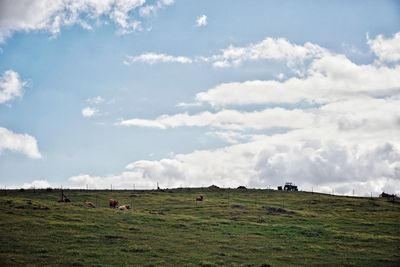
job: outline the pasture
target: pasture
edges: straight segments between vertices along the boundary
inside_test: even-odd
[[[58,203],[60,191],[33,190],[0,192],[0,266],[41,266],[46,265],[69,266],[352,266],[400,266],[400,203],[379,199],[345,197],[303,192],[287,192],[268,190],[241,190],[203,189],[180,189],[161,191],[94,191],[78,190],[64,191],[72,203]],[[109,208],[109,198],[119,199],[120,204],[130,204],[133,209],[123,211]],[[84,206],[84,201],[94,202],[96,209]],[[199,193],[204,196],[204,201],[195,201]]]

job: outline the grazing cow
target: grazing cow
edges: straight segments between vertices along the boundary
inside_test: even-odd
[[[120,210],[126,210],[130,209],[130,205],[122,205],[117,208]]]
[[[109,207],[112,208],[117,208],[119,204],[119,202],[118,201],[114,199],[110,199],[109,202]]]
[[[84,202],[85,206],[92,208],[96,208],[95,204],[91,202],[86,201]]]
[[[203,201],[203,195],[200,195],[196,197],[196,201]]]

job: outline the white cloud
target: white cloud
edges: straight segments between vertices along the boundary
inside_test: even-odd
[[[148,179],[140,174],[132,172],[123,172],[123,173],[116,175],[98,176],[94,176],[86,174],[81,174],[69,178],[67,186],[69,188],[85,188],[87,184],[90,188],[103,189],[109,189],[112,184],[113,189],[121,189],[132,188],[134,183],[136,189],[150,189],[156,187],[156,182],[152,179]]]
[[[255,135],[249,134],[244,134],[240,132],[228,130],[226,131],[220,131],[208,132],[207,135],[218,138],[230,144],[236,144],[251,141],[249,140],[253,140],[257,137]]]
[[[279,80],[284,80],[285,76],[286,77],[284,73],[280,73],[276,75],[276,78]]]
[[[221,50],[221,53],[207,57],[201,56],[192,58],[180,56],[173,56],[151,52],[136,56],[128,56],[124,63],[129,64],[136,62],[142,62],[152,64],[159,62],[201,63],[211,64],[215,67],[220,68],[238,66],[245,62],[249,62],[263,60],[273,60],[286,62],[288,66],[292,68],[301,75],[301,70],[298,66],[309,60],[319,58],[329,53],[327,50],[315,44],[310,43],[306,43],[303,45],[297,45],[290,42],[283,38],[274,38],[268,37],[258,43],[240,47],[236,47],[231,45],[227,48]]]
[[[299,45],[293,44],[283,38],[274,38],[268,37],[258,43],[249,45],[242,47],[236,47],[232,45],[225,49],[222,49],[222,53],[212,56],[207,60],[211,61],[214,67],[229,67],[241,65],[242,63],[247,61],[270,60],[286,61],[291,66],[301,63],[309,59],[320,57],[328,52],[319,46],[308,42],[303,45]]]
[[[138,56],[128,56],[124,63],[128,65],[133,64],[131,63],[139,62],[151,64],[160,63],[176,63],[187,64],[192,63],[192,59],[182,56],[173,56],[164,54],[150,53],[145,53]]]
[[[25,183],[20,187],[23,188],[29,189],[33,188],[38,189],[43,189],[52,187],[50,183],[46,180],[35,180],[29,183]]]
[[[97,105],[102,103],[106,100],[104,98],[100,96],[95,96],[97,97],[90,98],[86,100],[86,104],[87,103],[91,105]]]
[[[6,70],[0,77],[0,104],[3,103],[10,101],[17,97],[21,97],[23,94],[23,89],[25,85],[26,87],[26,82],[22,81],[18,73],[12,70]]]
[[[201,106],[201,103],[199,102],[185,103],[187,102],[180,102],[176,104],[176,107],[182,108],[186,108],[197,107]]]
[[[158,7],[155,5],[148,5],[141,7],[139,10],[139,12],[140,16],[145,17],[151,16],[157,13]]]
[[[207,16],[203,14],[203,15],[197,17],[196,20],[196,26],[199,27],[206,26],[207,24]]]
[[[81,112],[83,117],[89,118],[95,116],[99,112],[96,108],[90,107],[86,107],[84,108],[83,108]]]
[[[234,187],[241,185],[252,187],[262,187],[282,185],[286,181],[292,181],[299,185],[300,189],[320,191],[330,193],[332,189],[341,194],[349,194],[354,187],[358,188],[357,195],[368,195],[372,192],[376,195],[383,191],[399,193],[400,177],[400,149],[389,142],[379,146],[371,146],[361,143],[345,144],[329,138],[314,139],[309,137],[310,132],[308,132],[279,135],[250,143],[233,145],[226,148],[211,150],[197,151],[187,154],[179,154],[167,159],[163,159],[156,161],[137,161],[127,165],[127,171],[117,175],[101,176],[81,175],[68,179],[73,187],[83,187],[87,184],[92,184],[99,188],[108,188],[112,182],[114,188],[131,188],[135,182],[136,188],[154,188],[157,180],[161,187],[198,186],[215,184],[220,186],[227,185]]]
[[[0,127],[0,155],[4,151],[9,150],[7,151],[18,152],[24,154],[34,159],[41,158],[41,155],[38,148],[37,142],[35,138],[27,134],[18,134],[11,131],[5,128]]]
[[[378,56],[379,60],[383,61],[384,62],[395,62],[400,61],[400,32],[394,34],[392,38],[386,38],[382,35],[379,35],[374,38],[371,38],[367,35],[368,42],[367,42],[373,52]]]
[[[162,0],[160,1],[159,1],[162,5],[167,6],[174,4],[175,1],[173,0]]]
[[[165,6],[168,6],[173,4],[175,2],[172,0],[160,0],[162,1],[158,1],[153,5],[145,5],[140,8],[139,11],[140,16],[145,17],[156,15],[158,11],[159,10]]]
[[[210,127],[222,129],[240,130],[249,129],[254,129],[258,130],[272,128],[301,128],[313,125],[314,115],[300,110],[288,110],[280,108],[274,108],[272,109],[266,109],[261,111],[245,112],[234,110],[223,110],[213,113],[207,111],[192,115],[185,113],[181,113],[173,115],[163,115],[154,120],[135,119],[121,120],[120,125],[128,126],[151,127],[163,129],[185,126],[192,127]]]
[[[381,97],[400,91],[400,66],[393,67],[368,65],[358,65],[352,62],[343,55],[333,55],[329,54],[317,59],[313,60],[303,78],[295,77],[290,78],[284,81],[269,80],[263,81],[258,80],[238,83],[223,83],[207,91],[196,94],[196,102],[205,102],[215,106],[240,105],[263,104],[273,103],[277,104],[306,102],[313,103],[324,103],[366,95]]]
[[[132,11],[137,10],[145,4],[145,0],[107,0],[103,1],[91,0],[38,0],[34,1],[26,0],[15,1],[11,0],[0,1],[0,43],[15,32],[46,31],[55,34],[59,33],[64,26],[79,25],[86,29],[92,29],[91,22],[107,19],[116,24],[119,28],[118,32],[124,34],[135,30],[140,29],[141,22],[132,17]],[[161,6],[171,5],[174,1],[158,1],[156,5]]]

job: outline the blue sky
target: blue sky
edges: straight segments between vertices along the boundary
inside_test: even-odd
[[[18,75],[21,94],[0,103],[0,172],[0,185],[11,187],[39,185],[80,187],[87,184],[98,189],[112,183],[122,188],[135,183],[144,188],[151,188],[158,180],[165,188],[180,185],[195,186],[213,183],[226,186],[246,185],[252,187],[274,186],[291,179],[305,189],[312,186],[326,192],[334,188],[343,193],[349,192],[359,184],[366,194],[400,185],[399,125],[372,116],[368,110],[375,109],[397,117],[399,110],[390,110],[396,103],[400,85],[395,77],[399,74],[397,55],[400,43],[400,5],[395,1],[253,1],[251,5],[242,1],[141,1],[122,7],[125,1],[107,1],[109,6],[100,12],[91,1],[77,1],[79,7],[71,8],[72,1],[54,1],[39,7],[26,1],[0,1],[0,72],[4,93],[8,85],[6,72],[11,70]],[[298,100],[291,90],[285,81],[296,79],[305,83],[317,72],[322,74],[334,67],[350,70],[347,74],[334,72],[330,78],[308,86]],[[256,90],[255,81],[276,82],[275,87],[288,92],[266,93],[241,103]],[[378,92],[357,78],[364,75],[383,86]],[[337,119],[334,111],[341,106],[366,106],[359,110],[347,110]],[[307,154],[309,139],[319,144],[306,160],[300,155]],[[377,132],[372,138],[369,133],[381,124],[391,130],[386,133]],[[345,123],[346,131],[332,133],[333,124],[319,125],[321,121],[333,122],[339,130]],[[140,14],[145,6],[158,6],[156,12],[149,15]],[[370,160],[381,164],[372,171],[363,170]],[[26,147],[21,142],[23,133],[33,138],[37,147],[29,139]],[[322,133],[299,138],[299,130]],[[203,14],[207,22],[199,26],[195,21]],[[84,108],[90,108],[93,116],[82,116]],[[148,60],[149,53],[158,56],[154,63]],[[161,115],[170,116],[167,123],[158,119]],[[181,63],[177,57],[185,58],[191,63]],[[222,54],[231,47],[234,55]],[[315,97],[314,91],[329,90]],[[131,26],[132,21],[140,22],[140,27]],[[177,103],[190,103],[194,105],[182,107]],[[284,99],[272,100],[282,93]],[[116,18],[122,11],[127,17]],[[363,178],[364,171],[373,175]],[[327,176],[333,170],[338,170],[331,177]],[[271,121],[268,125],[260,126],[264,121]],[[358,143],[352,136],[361,136]],[[195,97],[202,92],[205,98]],[[215,88],[215,96],[208,93]],[[289,146],[281,151],[282,144]],[[310,48],[307,43],[319,48]]]

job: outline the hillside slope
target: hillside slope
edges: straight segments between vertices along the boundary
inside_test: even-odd
[[[101,266],[220,266],[323,266],[400,266],[400,204],[378,199],[342,197],[301,192],[284,192],[265,190],[229,190],[183,189],[160,192],[152,191],[65,191],[72,203],[58,203],[60,191],[15,191],[1,192],[0,201],[0,266],[36,265]],[[116,198],[123,204],[131,204],[134,210],[122,211],[108,208],[108,198]],[[89,208],[82,205],[85,200],[96,204],[97,208]],[[204,202],[196,202],[195,197],[201,193],[204,197]]]

